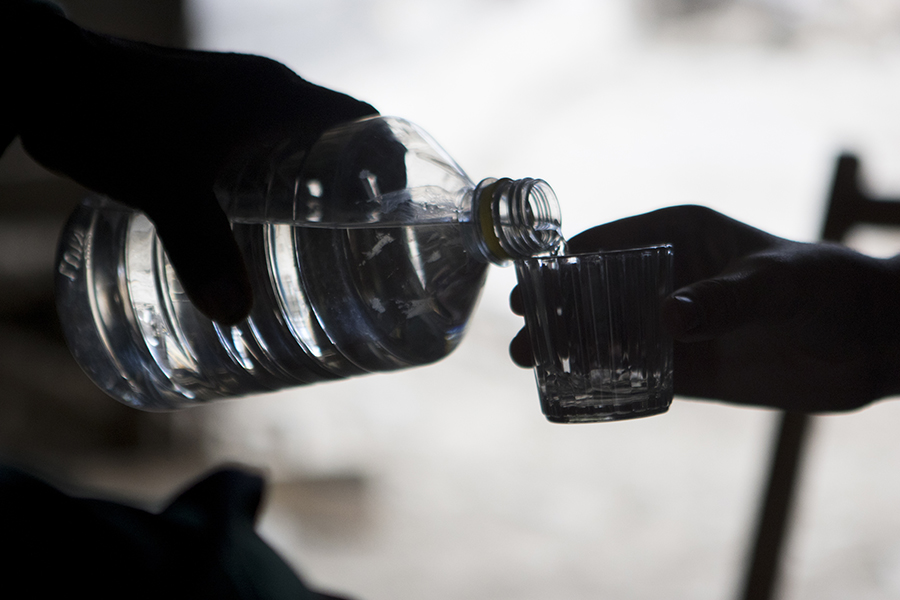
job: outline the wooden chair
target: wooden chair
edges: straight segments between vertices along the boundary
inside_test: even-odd
[[[776,430],[766,489],[763,496],[740,599],[745,600],[771,600],[776,590],[783,548],[790,521],[790,515],[810,428],[815,418],[806,414],[785,412],[780,415]],[[875,199],[868,196],[860,185],[858,157],[844,153],[837,160],[821,240],[842,242],[853,227],[862,224],[900,226],[900,199]]]

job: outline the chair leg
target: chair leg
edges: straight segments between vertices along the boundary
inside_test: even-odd
[[[806,440],[812,417],[806,414],[785,412],[781,414],[776,443],[770,464],[768,484],[756,527],[754,544],[746,573],[741,600],[769,600],[774,597],[778,580],[782,552],[788,528],[791,509],[796,495],[797,481]]]

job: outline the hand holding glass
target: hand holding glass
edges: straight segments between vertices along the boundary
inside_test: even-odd
[[[582,423],[628,419],[662,413],[668,409],[673,395],[673,350],[671,337],[660,326],[661,301],[672,292],[672,246],[665,245],[631,250],[531,258],[516,261],[516,269],[525,307],[525,320],[531,342],[542,409],[548,420],[560,423]]]

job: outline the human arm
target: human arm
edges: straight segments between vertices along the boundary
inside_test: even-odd
[[[375,109],[348,96],[306,82],[280,63],[258,56],[171,49],[104,36],[79,28],[51,7],[21,0],[6,0],[0,4],[0,62],[3,68],[7,105],[0,118],[0,150],[18,134],[27,152],[45,167],[66,176],[91,189],[146,212],[153,221],[169,257],[190,299],[207,315],[229,324],[248,314],[251,301],[250,283],[228,222],[213,193],[214,182],[243,153],[255,148],[260,151],[289,134],[298,152],[308,148],[323,131],[338,123],[376,113]]]
[[[674,293],[663,302],[662,321],[675,337],[675,391],[678,395],[807,412],[824,412],[854,409],[900,391],[900,258],[876,259],[836,244],[808,244],[782,239],[702,207],[680,205],[589,229],[570,241],[570,250],[580,252],[666,243],[674,244]],[[530,366],[530,346],[524,331],[513,340],[510,350],[513,359],[522,366]],[[511,300],[514,311],[521,313],[521,300],[516,289]]]

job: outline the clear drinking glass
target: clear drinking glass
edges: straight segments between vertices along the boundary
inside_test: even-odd
[[[542,409],[549,421],[561,423],[581,423],[620,420],[662,413],[668,409],[673,395],[673,349],[671,337],[660,326],[661,301],[672,292],[672,246],[661,246],[598,253],[527,258],[516,261],[517,276],[525,307],[525,319],[531,342]]]

